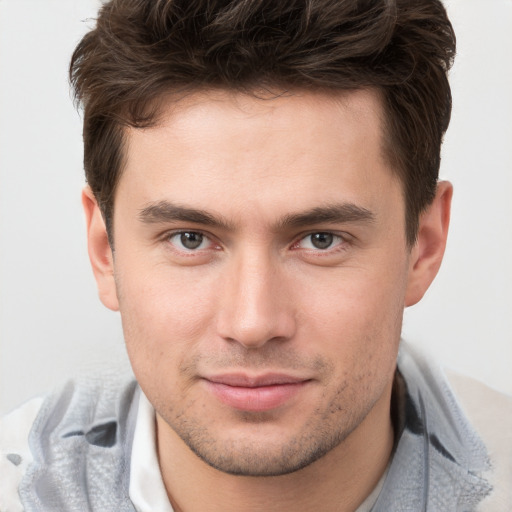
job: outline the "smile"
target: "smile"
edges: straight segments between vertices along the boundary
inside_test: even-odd
[[[272,374],[252,378],[242,374],[230,374],[204,379],[210,392],[222,403],[235,409],[250,412],[263,412],[278,408],[286,403],[299,393],[311,380],[299,379],[289,376]]]

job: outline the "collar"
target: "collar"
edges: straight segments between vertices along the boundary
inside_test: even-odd
[[[395,418],[399,437],[385,483],[373,511],[402,510],[428,511],[433,510],[472,510],[491,491],[491,487],[482,475],[489,467],[488,455],[484,444],[465,416],[440,369],[427,362],[426,358],[406,343],[402,342],[398,358],[398,370],[394,388]]]

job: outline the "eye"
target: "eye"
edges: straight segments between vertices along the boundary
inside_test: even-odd
[[[315,232],[317,233],[312,233],[303,238],[297,243],[297,247],[305,249],[316,250],[326,250],[340,245],[344,242],[343,238],[339,236],[329,232]]]
[[[207,237],[202,234],[198,232],[188,231],[173,234],[169,238],[169,242],[173,245],[179,250],[192,251],[200,250],[209,248],[212,243]]]

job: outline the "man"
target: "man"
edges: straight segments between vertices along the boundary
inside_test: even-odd
[[[103,304],[121,312],[127,349],[137,381],[111,378],[96,382],[74,383],[43,401],[32,402],[6,419],[2,443],[6,476],[3,492],[13,510],[337,510],[507,510],[510,452],[504,431],[493,432],[475,416],[473,426],[465,416],[474,405],[457,403],[445,379],[400,341],[403,308],[419,301],[438,272],[446,243],[452,188],[438,179],[440,145],[450,117],[451,99],[446,75],[456,50],[452,28],[440,2],[241,1],[231,2],[113,0],[102,7],[96,26],[78,45],[71,64],[71,80],[84,107],[85,166],[88,184],[83,196],[91,261]],[[511,415],[506,398],[484,395],[501,413]]]

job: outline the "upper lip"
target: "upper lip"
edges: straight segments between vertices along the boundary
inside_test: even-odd
[[[210,382],[236,387],[247,387],[249,388],[275,385],[296,384],[306,381],[310,379],[297,377],[284,374],[275,373],[271,373],[260,375],[250,375],[242,373],[229,373],[227,374],[223,374],[205,377]]]

